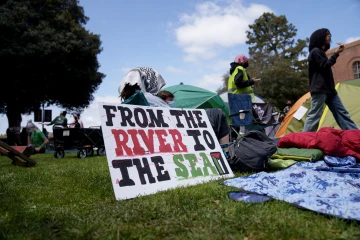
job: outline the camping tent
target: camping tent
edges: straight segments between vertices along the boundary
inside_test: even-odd
[[[217,108],[221,109],[227,115],[229,115],[229,108],[220,97],[217,93],[209,91],[205,89],[189,85],[180,84],[180,85],[171,86],[166,88],[162,89],[170,92],[174,94],[175,98],[175,108],[190,108],[194,109],[199,108],[197,109]]]
[[[225,93],[221,93],[220,96],[224,102],[228,104],[228,92],[223,92]],[[253,101],[253,103],[265,103],[259,96],[255,95],[255,97]]]
[[[277,133],[276,132],[276,137],[281,137],[289,133],[294,132],[301,132],[304,126],[307,114],[311,106],[311,97],[310,93],[307,93],[299,99],[292,107],[286,116]],[[360,79],[355,79],[353,80],[349,80],[339,83],[337,83],[335,87],[340,97],[342,102],[347,110],[350,114],[352,120],[360,127],[360,109],[359,105],[360,99]],[[339,127],[336,122],[332,115],[331,111],[326,107],[325,107],[319,124],[319,128],[327,126],[328,127],[333,127],[339,129]],[[299,115],[300,121],[294,117],[294,114],[301,111],[301,108],[307,112],[303,116]]]

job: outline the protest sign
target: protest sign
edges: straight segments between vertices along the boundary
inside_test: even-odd
[[[151,107],[119,104],[99,103],[100,118],[112,183],[117,200],[132,198],[142,195],[152,194],[162,190],[183,186],[192,185],[224,177],[232,177],[233,175],[212,128],[205,111],[198,109],[190,109],[152,108]]]

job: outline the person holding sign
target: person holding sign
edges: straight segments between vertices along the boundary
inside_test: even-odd
[[[331,67],[335,64],[340,53],[344,51],[345,47],[341,42],[340,45],[329,59],[328,58],[325,53],[330,47],[331,39],[331,34],[329,30],[325,28],[314,31],[310,38],[308,62],[308,66],[309,84],[311,96],[311,108],[307,116],[303,132],[317,132],[324,105],[326,104],[329,108],[333,115],[335,120],[342,130],[358,129],[357,125],[350,119],[350,115],[343,105],[339,97],[335,88],[334,78]]]

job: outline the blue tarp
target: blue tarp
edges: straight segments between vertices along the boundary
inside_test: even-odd
[[[336,167],[327,165],[323,160],[315,163],[305,162],[300,162],[284,170],[270,173],[262,172],[245,177],[242,177],[226,180],[222,184],[235,187],[254,194],[264,195],[279,200],[285,201],[294,205],[320,213],[327,214],[346,219],[351,219],[360,220],[360,173],[354,173],[354,171],[359,170],[359,164],[345,167]],[[229,196],[236,201],[239,196],[244,199],[245,193],[240,195],[232,192]],[[260,199],[255,199],[258,203]],[[246,200],[250,201],[249,196]]]

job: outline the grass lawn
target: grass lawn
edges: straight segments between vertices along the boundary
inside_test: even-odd
[[[235,188],[220,185],[221,180],[186,188],[180,188],[125,201],[116,201],[111,184],[109,172],[105,156],[96,156],[78,160],[75,153],[66,154],[65,159],[56,159],[51,155],[36,155],[32,157],[37,162],[37,166],[33,168],[24,168],[11,165],[11,161],[4,156],[0,156],[0,239],[242,239],[360,239],[360,225],[355,221],[347,221],[300,209],[284,202],[273,200],[267,203],[253,204],[238,202],[229,199],[227,193]]]

